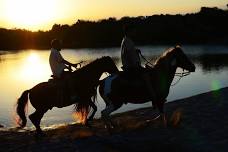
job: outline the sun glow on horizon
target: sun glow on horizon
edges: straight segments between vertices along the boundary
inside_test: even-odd
[[[199,11],[201,6],[212,7],[217,7],[226,8],[227,0],[208,1],[202,0],[193,1],[191,0],[184,1],[178,0],[162,0],[158,1],[138,0],[127,0],[123,1],[119,0],[58,0],[0,0],[0,27],[11,29],[14,28],[25,29],[34,31],[41,30],[50,30],[54,24],[74,24],[78,19],[83,20],[90,20],[95,21],[106,18],[113,17],[119,19],[125,16],[131,16],[129,17],[140,16],[148,16],[156,14],[180,14],[191,13]]]
[[[42,26],[46,26],[44,25],[48,23],[46,22],[50,22],[55,15],[56,11],[55,0],[8,0],[6,1],[5,2],[5,8],[4,6],[5,11],[5,15],[7,18],[8,22],[12,24],[13,25],[27,28],[38,29]]]

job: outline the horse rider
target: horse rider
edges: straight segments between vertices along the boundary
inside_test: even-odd
[[[70,71],[71,73],[71,69],[70,67],[72,66],[76,68],[77,68],[78,64],[73,64],[65,60],[60,53],[62,45],[60,40],[56,39],[53,39],[51,42],[51,52],[49,57],[49,61],[52,73],[54,78],[60,78],[58,79],[65,78],[69,75]],[[65,69],[68,69],[68,71],[65,71]]]
[[[78,64],[80,64],[81,63],[73,64],[65,60],[60,53],[62,45],[61,41],[57,39],[53,39],[51,42],[51,52],[49,57],[49,61],[51,69],[53,74],[53,79],[62,80],[57,82],[59,82],[58,85],[60,89],[59,90],[59,94],[61,99],[65,99],[63,98],[69,96],[71,100],[75,100],[77,99],[77,95],[74,89],[74,85],[73,87],[70,80],[70,75],[72,71],[71,68],[71,66],[77,68]],[[67,91],[67,95],[63,93]],[[65,71],[65,69],[68,69],[68,71]],[[63,102],[65,100],[59,100]]]
[[[133,26],[129,25],[125,25],[123,30],[124,32],[124,37],[121,44],[121,58],[123,67],[122,67],[123,69],[127,74],[140,76],[144,82],[150,95],[154,109],[156,106],[155,104],[156,100],[157,100],[155,91],[152,85],[151,78],[151,77],[148,71],[147,73],[145,69],[141,66],[140,55],[140,50],[136,48],[134,42],[131,40],[133,39],[135,34],[135,30]]]

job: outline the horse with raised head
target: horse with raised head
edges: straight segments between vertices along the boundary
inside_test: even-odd
[[[122,74],[114,74],[101,81],[100,87],[99,88],[99,92],[104,101],[105,101],[106,107],[101,113],[102,117],[105,121],[106,125],[110,126],[112,124],[111,120],[109,116],[112,112],[118,109],[125,103],[129,103],[140,104],[148,102],[151,100],[150,94],[147,90],[146,86],[140,78],[141,77],[131,78],[123,78]],[[151,77],[151,81],[156,95],[157,100],[153,101],[152,105],[158,108],[160,115],[163,120],[165,125],[167,124],[163,108],[164,104],[169,93],[170,87],[176,73],[176,69],[179,67],[190,72],[195,72],[195,66],[187,57],[179,46],[175,47],[170,49],[164,52],[155,62],[153,67],[147,66],[146,70],[150,73]]]
[[[119,72],[113,60],[109,57],[102,57],[75,71],[70,74],[69,79],[62,84],[58,84],[51,82],[43,82],[38,84],[32,88],[23,92],[20,98],[18,99],[17,104],[16,111],[19,117],[18,123],[21,128],[25,127],[27,122],[25,108],[28,102],[28,97],[32,106],[37,110],[29,116],[31,121],[36,128],[37,135],[42,133],[40,126],[40,122],[44,114],[50,109],[54,107],[58,107],[59,108],[75,104],[75,109],[78,114],[83,117],[87,120],[92,120],[97,109],[96,105],[94,103],[96,99],[91,97],[95,97],[97,92],[96,88],[99,84],[99,79],[103,72],[107,72],[111,74]],[[71,98],[72,89],[70,91],[68,86],[72,86],[70,88],[73,88],[73,94],[78,96],[77,97]],[[92,107],[93,111],[90,117],[87,119],[90,107]]]

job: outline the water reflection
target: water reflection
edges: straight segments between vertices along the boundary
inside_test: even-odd
[[[50,78],[51,72],[49,65],[49,50],[38,51],[36,50],[29,50],[25,51],[21,51],[13,53],[0,51],[0,124],[4,124],[7,126],[13,126],[12,117],[13,108],[16,101],[23,91],[28,89],[41,82],[46,81]],[[168,97],[168,101],[186,97],[227,86],[228,86],[228,52],[224,51],[228,49],[222,46],[223,52],[218,49],[213,53],[211,47],[208,54],[206,47],[190,47],[185,47],[184,50],[191,58],[197,66],[196,72],[187,77],[183,78],[178,85],[171,88],[170,94]],[[85,65],[90,61],[103,56],[112,56],[119,69],[121,65],[119,48],[104,49],[87,49],[67,50],[63,50],[61,53],[65,58],[71,62],[76,63],[86,59]],[[57,109],[55,108],[46,114],[43,120],[43,124],[48,125],[58,123],[67,123],[73,121],[71,117],[72,107],[66,107],[68,108]],[[153,62],[167,47],[165,45],[160,47],[142,47],[141,49],[147,58]],[[150,106],[150,103],[142,105],[133,105],[129,104],[121,108],[118,112],[129,110],[141,107]],[[99,117],[100,113],[99,111],[105,106],[98,95],[98,111],[96,116]],[[31,114],[34,109],[30,106],[29,110]]]
[[[40,57],[37,53],[33,52],[27,56],[25,57],[20,66],[18,70],[19,73],[18,73],[17,77],[23,81],[25,82],[38,81],[44,80],[47,76],[48,73],[50,73],[50,70],[47,68],[45,59]]]
[[[228,54],[204,54],[206,55],[201,55],[197,57],[196,56],[195,62],[196,60],[196,63],[200,64],[200,65],[204,72],[216,71],[220,71],[223,70],[223,69],[228,67]]]
[[[205,73],[210,72],[208,73],[217,71],[218,72],[223,70],[227,68],[228,68],[228,52],[227,50],[227,54],[221,53],[223,54],[208,54],[188,55],[192,61],[200,66],[200,67]],[[155,63],[153,62],[160,56],[158,55],[153,55],[151,56],[146,56],[149,61],[151,61],[151,63]],[[116,58],[117,63],[118,62],[120,61],[119,58]],[[144,63],[146,62],[142,60]]]

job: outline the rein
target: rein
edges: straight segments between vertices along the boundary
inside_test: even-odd
[[[78,65],[80,66],[75,68],[78,69],[82,67],[82,63],[86,62],[84,61],[80,61],[82,62],[77,63],[77,67]]]
[[[180,80],[184,77],[190,75],[190,72],[188,71],[185,72],[184,68],[182,72],[176,72],[175,75],[176,76],[180,78],[173,84],[170,85],[173,86],[174,86],[179,83]],[[144,59],[146,61],[146,65],[150,65],[155,66],[150,62],[152,61],[148,61],[142,54],[140,50],[139,53],[143,60]]]
[[[153,66],[155,65],[150,62],[152,61],[148,61],[142,54],[140,50],[139,53],[143,60],[144,59],[146,61],[146,65],[150,65]]]
[[[183,68],[183,72],[177,73],[175,73],[175,77],[176,76],[180,78],[173,84],[170,85],[172,86],[176,86],[174,85],[178,84],[181,79],[182,78],[189,75],[191,73],[189,71],[185,72]]]
[[[75,69],[76,70],[80,69],[82,67],[82,63],[86,62],[84,61],[82,61],[78,63],[77,62],[76,66],[73,66]],[[68,68],[69,71],[72,72],[74,71],[72,68],[71,64]],[[78,68],[78,66],[79,66],[79,67]]]

